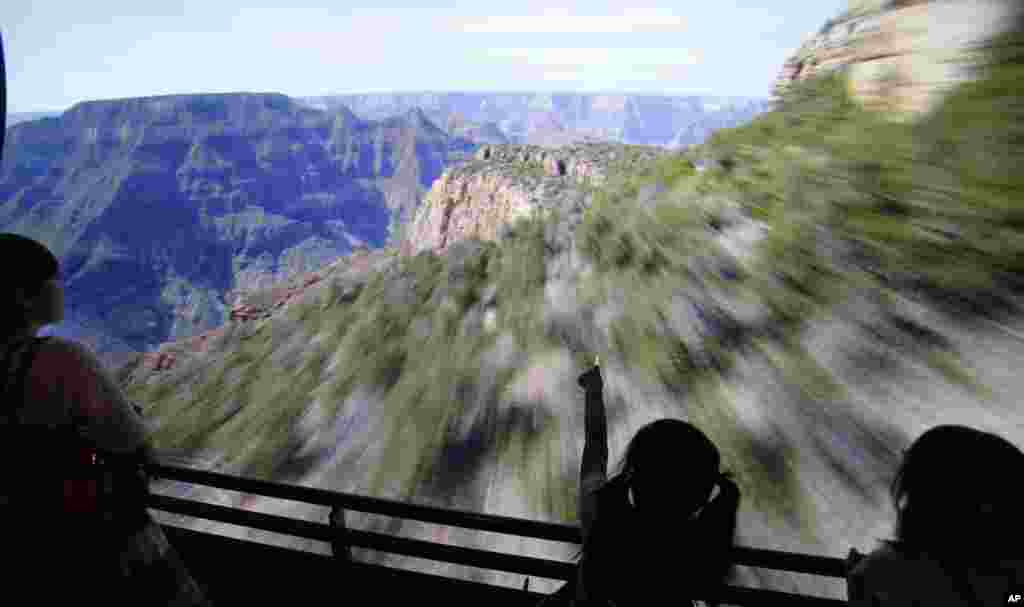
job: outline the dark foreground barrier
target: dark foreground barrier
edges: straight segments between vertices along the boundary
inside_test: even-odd
[[[454,605],[471,604],[535,606],[544,594],[359,562],[351,559],[350,546],[543,578],[567,580],[574,575],[576,564],[432,542],[345,528],[345,514],[347,510],[539,539],[580,544],[582,540],[579,527],[441,508],[245,478],[176,466],[152,465],[149,470],[155,477],[332,508],[328,523],[319,523],[156,494],[149,501],[152,509],[330,543],[333,556],[273,546],[165,525],[165,531],[195,576],[219,605],[288,602],[297,607],[307,601],[321,600],[324,591],[337,598],[365,596],[364,601],[410,601]],[[735,564],[844,579],[849,562],[843,559],[736,546],[733,552]],[[713,591],[713,596],[696,597],[738,606],[843,606],[846,601],[761,589],[722,585]]]

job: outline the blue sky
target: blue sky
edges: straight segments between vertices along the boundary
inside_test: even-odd
[[[631,7],[635,2],[595,2],[567,5],[539,2],[459,2],[435,9],[415,3],[362,7],[342,1],[287,7],[227,0],[141,2],[137,0],[91,0],[87,2],[7,0],[0,7],[0,31],[4,37],[9,85],[9,112],[61,110],[83,100],[200,92],[273,91],[295,96],[394,91],[590,91],[765,97],[784,60],[802,40],[845,7],[847,0],[675,2],[667,6]]]

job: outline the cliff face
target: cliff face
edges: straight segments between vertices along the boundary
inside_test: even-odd
[[[9,129],[0,175],[0,228],[40,239],[53,249],[63,265],[69,316],[90,319],[90,325],[141,351],[164,341],[194,336],[224,323],[232,303],[228,291],[263,287],[288,276],[318,268],[359,246],[383,246],[397,225],[406,222],[423,194],[455,155],[472,153],[473,144],[447,135],[417,110],[381,121],[363,121],[343,108],[330,112],[305,107],[277,94],[190,95],[84,102],[57,117],[18,124]]]
[[[485,146],[478,150],[470,163],[447,170],[436,182],[425,198],[398,250],[402,256],[414,256],[427,249],[441,255],[453,243],[473,237],[487,241],[499,239],[501,226],[513,224],[517,218],[528,215],[535,210],[550,208],[572,191],[583,185],[601,185],[612,167],[624,168],[666,153],[658,148],[607,144],[578,144],[554,149],[524,145]]]
[[[794,82],[805,80],[825,71],[843,69],[848,70],[852,96],[867,107],[892,112],[894,117],[911,117],[931,110],[950,87],[964,78],[964,65],[953,61],[961,57],[966,48],[997,32],[1008,23],[1014,3],[1010,0],[908,0],[898,1],[861,0],[850,2],[849,11],[826,24],[816,35],[810,36],[784,65],[773,88],[775,100]]]

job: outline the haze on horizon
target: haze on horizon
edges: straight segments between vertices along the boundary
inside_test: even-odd
[[[432,8],[412,3],[361,8],[348,3],[307,3],[302,7],[246,6],[232,0],[217,3],[180,0],[142,7],[126,0],[99,0],[88,3],[12,3],[0,8],[9,84],[8,112],[59,111],[86,100],[197,93],[278,92],[297,97],[354,93],[411,92],[564,92],[768,97],[773,78],[799,42],[847,6],[845,0],[808,3],[735,0],[685,6],[636,8],[621,0],[557,7],[532,0],[507,10],[504,4],[456,3],[455,8]]]

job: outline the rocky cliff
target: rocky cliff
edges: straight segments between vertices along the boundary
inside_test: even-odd
[[[667,152],[655,147],[610,144],[578,144],[555,149],[525,145],[484,146],[479,149],[471,162],[448,170],[434,184],[409,227],[399,249],[401,256],[413,256],[428,249],[440,255],[454,242],[476,237],[485,241],[497,240],[502,228],[536,211],[544,212],[560,204],[560,199],[572,198],[580,186],[601,186],[610,170],[628,170],[632,165],[648,161]]]
[[[894,117],[909,117],[922,114],[935,107],[945,93],[965,78],[964,50],[1008,25],[1014,2],[1009,0],[857,0],[850,2],[849,10],[826,23],[819,32],[807,38],[794,55],[784,64],[773,88],[773,95],[776,100],[791,84],[831,70],[842,69],[848,71],[852,96],[867,107],[891,112]]]
[[[449,137],[417,110],[378,121],[364,121],[342,107],[330,112],[307,108],[278,93],[169,96],[79,103],[60,116],[18,124],[9,129],[0,174],[0,229],[35,237],[49,245],[61,261],[70,316],[84,318],[113,337],[143,352],[164,341],[200,334],[226,322],[232,303],[227,292],[262,287],[292,275],[314,270],[360,246],[383,246],[419,204],[420,197],[454,157],[472,152],[475,146],[464,139]]]

